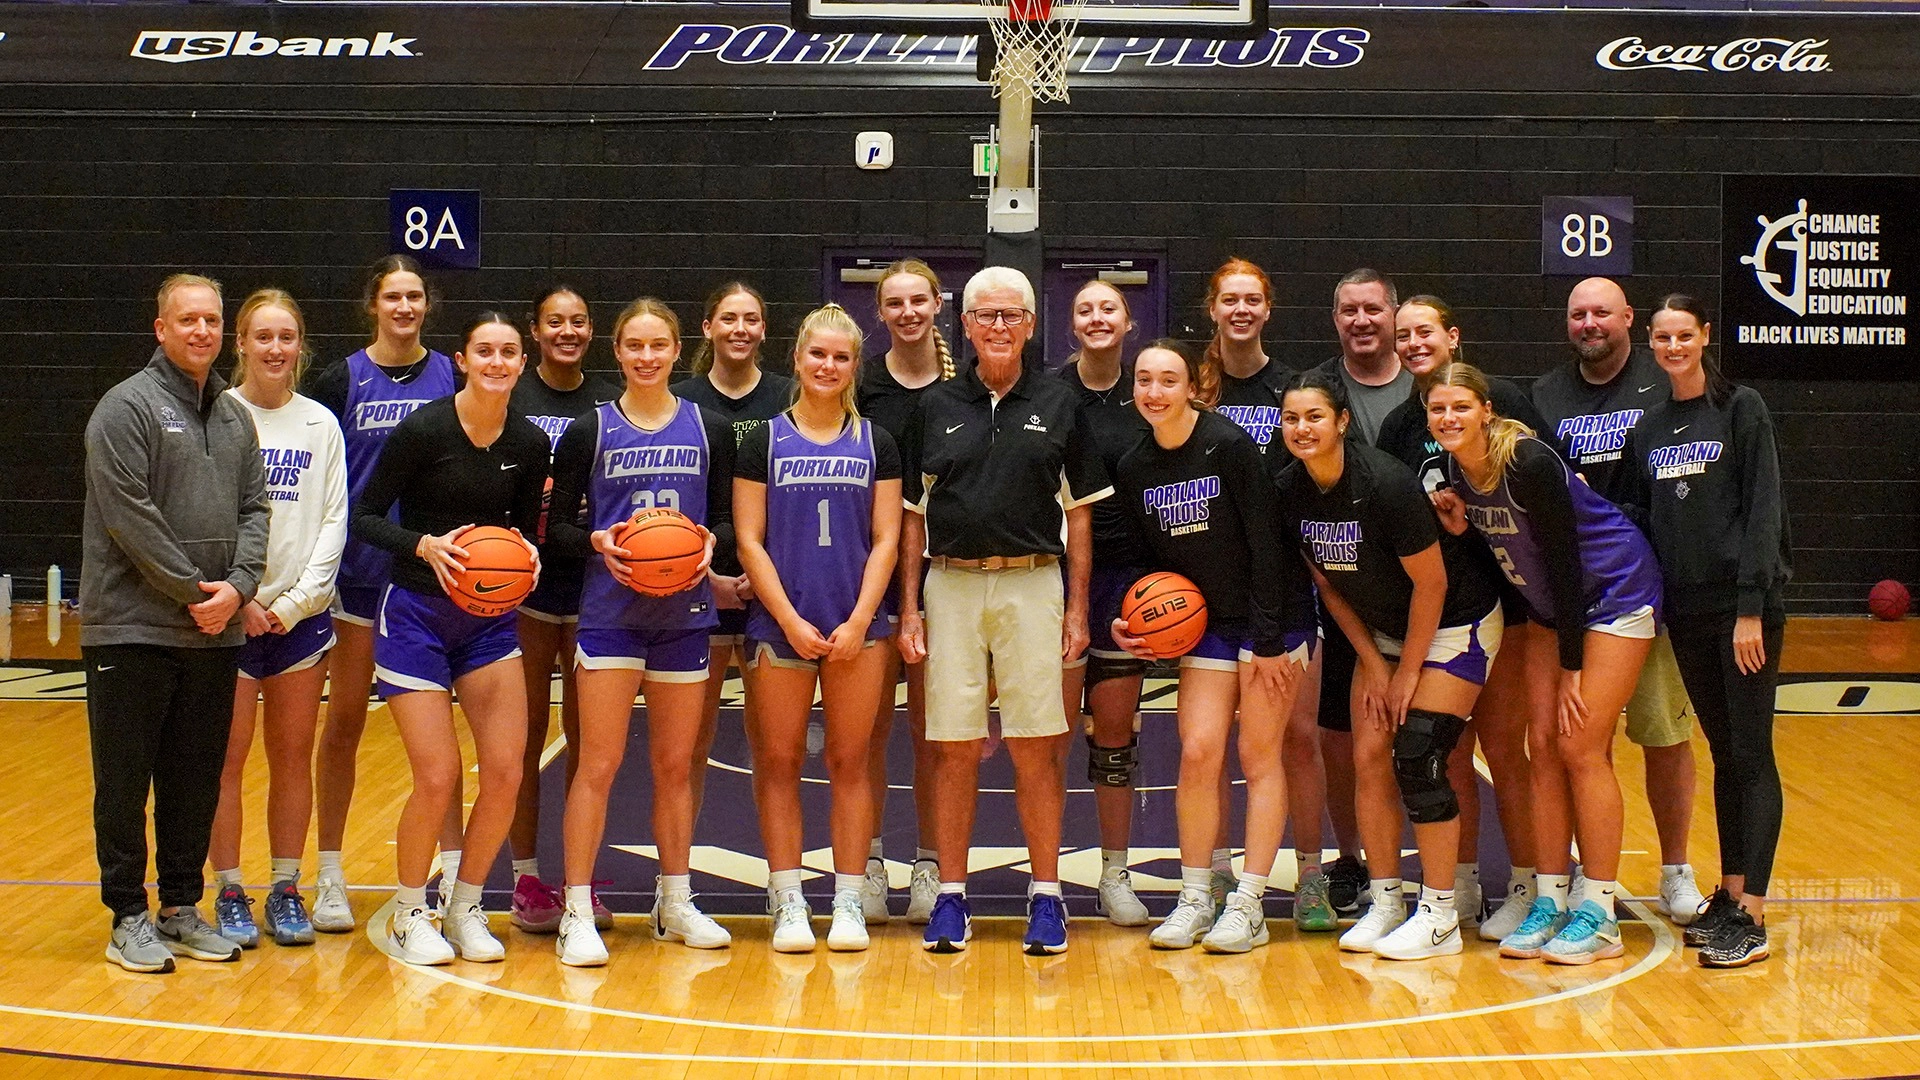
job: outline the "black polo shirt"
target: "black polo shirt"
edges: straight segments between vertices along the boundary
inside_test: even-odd
[[[1024,369],[1016,384],[996,403],[973,367],[926,389],[901,441],[905,501],[909,509],[926,516],[928,555],[967,558],[1063,553],[1063,504],[1070,509],[1108,497],[1113,490],[1075,392],[1063,382],[1031,368]]]

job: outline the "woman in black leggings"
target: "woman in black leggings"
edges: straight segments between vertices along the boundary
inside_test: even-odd
[[[1672,382],[1672,398],[1648,411],[1632,436],[1650,532],[1665,584],[1665,610],[1679,667],[1713,751],[1722,881],[1702,915],[1685,932],[1686,944],[1701,947],[1700,962],[1709,967],[1741,967],[1769,956],[1763,906],[1782,819],[1782,791],[1773,748],[1774,699],[1785,620],[1783,588],[1790,575],[1790,548],[1775,438],[1767,408],[1757,391],[1728,383],[1707,353],[1711,327],[1698,301],[1677,293],[1663,299],[1650,320],[1651,348]]]

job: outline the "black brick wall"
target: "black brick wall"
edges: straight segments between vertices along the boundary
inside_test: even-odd
[[[969,136],[986,130],[992,101],[982,89],[705,89],[675,91],[671,119],[632,113],[636,91],[467,88],[171,87],[159,113],[152,87],[0,87],[0,367],[9,422],[0,427],[0,564],[29,596],[48,561],[77,566],[83,425],[94,399],[149,355],[152,290],[166,271],[192,267],[222,278],[234,298],[266,283],[289,287],[306,305],[318,357],[335,360],[363,340],[354,298],[360,268],[386,251],[389,187],[474,187],[484,192],[486,270],[437,276],[447,300],[428,337],[447,350],[460,319],[484,305],[518,310],[534,287],[556,271],[588,293],[603,324],[623,300],[654,292],[697,320],[700,297],[723,277],[748,276],[773,300],[776,335],[821,297],[821,249],[852,246],[977,247],[985,215],[968,168]],[[1103,90],[1043,112],[1044,232],[1058,248],[1164,249],[1173,270],[1175,326],[1203,337],[1198,300],[1208,273],[1228,253],[1250,257],[1270,270],[1280,298],[1268,349],[1296,365],[1331,355],[1330,288],[1337,274],[1362,263],[1390,272],[1403,289],[1445,295],[1461,317],[1470,357],[1499,373],[1528,378],[1567,358],[1560,314],[1569,282],[1538,275],[1538,205],[1545,194],[1626,194],[1637,202],[1635,304],[1684,287],[1717,309],[1721,173],[1869,172],[1920,175],[1920,122],[1882,122],[1890,103],[1871,99],[1685,99]],[[1920,578],[1920,383],[1762,382],[1781,432],[1798,558],[1791,605],[1797,612],[1859,612],[1867,585],[1881,577]],[[853,133],[875,127],[895,133],[896,167],[863,174],[849,165]],[[582,118],[617,101],[627,121],[589,124]],[[463,117],[434,119],[421,111],[457,107]],[[230,112],[188,119],[187,107]]]

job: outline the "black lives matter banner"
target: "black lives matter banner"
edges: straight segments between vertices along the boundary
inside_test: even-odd
[[[790,28],[787,3],[466,6],[454,5],[0,4],[0,87],[62,84],[427,84],[492,86],[922,87],[979,90],[973,74],[979,40],[966,34],[815,34]],[[1269,31],[1255,40],[1226,42],[1108,34],[1079,39],[1069,66],[1075,89],[1144,87],[1660,94],[1706,103],[1724,94],[1907,95],[1913,91],[1913,58],[1920,53],[1920,19],[1895,15],[1555,11],[1306,9],[1275,6]],[[676,108],[671,99],[636,99],[635,111]],[[1445,42],[1444,62],[1435,62],[1434,42]]]
[[[1723,311],[1717,332],[1730,374],[1743,378],[1822,379],[1912,379],[1920,376],[1920,320],[1912,301],[1920,298],[1920,179],[1909,177],[1788,177],[1730,176],[1723,181]]]

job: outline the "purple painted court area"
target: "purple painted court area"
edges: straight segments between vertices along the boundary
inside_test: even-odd
[[[730,686],[710,760],[703,811],[696,827],[693,884],[709,913],[761,914],[765,909],[764,866],[750,776],[750,760],[734,683]],[[636,708],[630,745],[609,808],[606,839],[598,863],[599,895],[614,912],[641,913],[650,910],[657,865],[652,857],[624,849],[651,846],[649,771],[643,708]],[[1141,786],[1150,790],[1135,795],[1132,868],[1145,903],[1157,917],[1173,907],[1173,892],[1149,892],[1141,874],[1179,881],[1172,789],[1180,757],[1172,711],[1147,711],[1140,736]],[[982,849],[1010,849],[987,860],[1001,865],[971,873],[968,890],[976,914],[1022,914],[1028,880],[1023,843],[1011,791],[1013,774],[1003,750],[982,765],[974,843],[978,865]],[[1069,756],[1063,852],[1063,870],[1064,888],[1074,914],[1092,915],[1099,845],[1093,793],[1086,779],[1086,742],[1076,733]],[[891,789],[884,814],[887,860],[910,865],[916,844],[911,779],[912,753],[903,709],[897,719],[889,749]],[[828,846],[828,796],[823,759],[813,752],[804,771],[806,894],[822,907],[833,891]],[[542,773],[540,852],[544,880],[559,883],[565,759],[557,756]],[[1508,862],[1490,787],[1479,780],[1482,801],[1480,856],[1487,896],[1501,896]],[[489,907],[505,908],[511,883],[504,851],[489,884]],[[1244,790],[1236,785],[1231,835],[1239,851]],[[1275,892],[1267,904],[1272,916],[1291,915],[1290,894]],[[1401,872],[1411,882],[1420,876],[1416,858],[1404,858]],[[905,887],[893,890],[894,914],[905,911]],[[1290,833],[1280,858],[1292,858]],[[1171,693],[1147,707],[1171,705]],[[1165,849],[1165,858],[1151,858],[1149,849]],[[1409,829],[1402,849],[1414,846]]]

